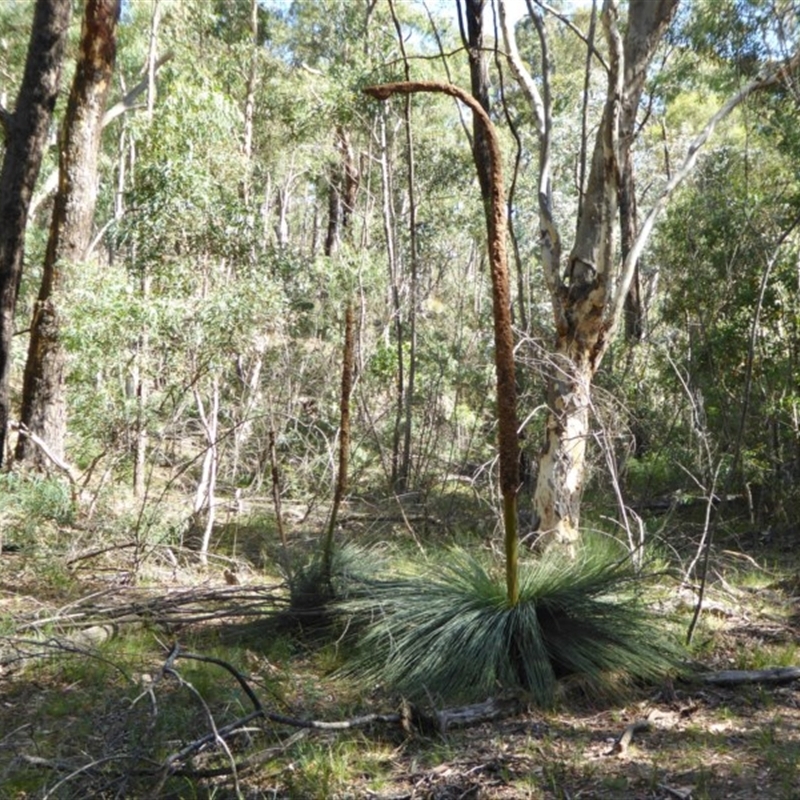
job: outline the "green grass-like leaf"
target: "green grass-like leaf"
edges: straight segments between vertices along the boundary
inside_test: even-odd
[[[380,582],[369,601],[357,600],[344,604],[344,609],[373,618],[347,671],[371,681],[381,681],[412,697],[431,693],[446,699],[473,699],[504,688],[524,689],[540,706],[553,703],[558,678],[574,674],[595,690],[605,689],[620,678],[653,680],[677,665],[679,650],[665,632],[664,620],[654,620],[637,597],[637,586],[629,561],[597,543],[585,546],[574,561],[554,552],[522,567],[520,575],[520,601],[513,608],[507,601],[504,577],[471,555],[454,551],[450,563],[422,575]]]
[[[371,592],[371,584],[375,576],[383,567],[383,562],[376,552],[349,543],[333,548],[330,567],[326,569],[323,553],[316,553],[307,561],[287,572],[286,576],[290,594],[290,615],[296,616],[299,621],[312,626],[322,623],[327,624],[335,615],[331,607],[334,602],[341,602],[361,597]]]

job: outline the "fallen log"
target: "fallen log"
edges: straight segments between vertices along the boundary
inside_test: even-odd
[[[784,684],[800,679],[800,667],[774,667],[760,670],[724,670],[705,674],[699,677],[705,683],[720,686],[733,686],[762,683],[773,684]]]

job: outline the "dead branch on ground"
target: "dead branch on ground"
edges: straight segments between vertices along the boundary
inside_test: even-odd
[[[760,670],[725,670],[703,674],[700,679],[705,683],[720,686],[735,686],[762,683],[771,684],[784,684],[800,679],[800,667],[773,667]]]

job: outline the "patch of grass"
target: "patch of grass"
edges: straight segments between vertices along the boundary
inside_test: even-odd
[[[759,647],[741,646],[737,648],[735,659],[735,668],[745,670],[757,670],[775,667],[783,667],[796,666],[798,662],[798,646],[794,642],[782,643],[775,643],[763,642]]]
[[[763,755],[763,760],[767,766],[772,779],[777,785],[782,797],[788,799],[797,797],[798,775],[798,748],[796,744],[781,740],[772,726],[767,726],[769,731],[766,737],[767,741],[761,743]]]
[[[269,513],[254,513],[247,516],[236,516],[215,526],[213,540],[215,553],[236,558],[245,558],[257,567],[264,568],[280,562],[284,556],[274,515]]]
[[[61,526],[72,524],[74,517],[74,508],[69,488],[64,481],[54,478],[35,475],[25,475],[15,472],[0,473],[0,512],[4,516],[9,515],[12,525],[19,526],[24,532],[34,532],[35,521],[49,521]]]
[[[686,477],[679,468],[675,459],[668,453],[661,451],[653,451],[640,458],[632,458],[627,460],[625,466],[625,480],[627,491],[636,496],[651,496],[655,494],[667,494],[684,485]]]
[[[31,555],[57,546],[63,540],[62,529],[74,523],[74,508],[69,488],[65,483],[57,479],[23,475],[15,472],[0,473],[0,538],[5,548],[11,548],[24,555]]]
[[[297,747],[290,764],[281,774],[285,796],[299,800],[327,800],[338,795],[357,780],[376,789],[387,779],[390,767],[389,755],[380,749],[375,750],[373,744],[361,737],[348,740],[310,740]]]

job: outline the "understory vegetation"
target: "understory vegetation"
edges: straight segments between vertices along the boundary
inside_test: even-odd
[[[544,597],[540,643],[522,638],[526,661],[496,666],[490,659],[510,650],[494,641],[514,631],[480,627],[504,607],[503,573],[493,574],[491,529],[497,522],[464,486],[419,502],[353,498],[341,508],[342,533],[352,544],[338,549],[331,580],[342,607],[320,607],[296,590],[314,570],[314,542],[325,522],[324,513],[287,508],[298,519],[285,527],[293,567],[280,570],[283,550],[272,514],[254,508],[218,527],[208,565],[182,546],[174,529],[153,527],[132,540],[130,520],[102,514],[90,521],[63,516],[70,499],[61,481],[18,482],[4,492],[3,517],[8,542],[20,543],[25,530],[41,531],[35,542],[7,549],[0,567],[2,687],[0,767],[4,797],[284,797],[288,798],[476,796],[522,798],[671,796],[665,787],[701,798],[794,797],[797,789],[799,694],[794,682],[725,686],[705,682],[713,671],[791,668],[797,664],[797,564],[785,533],[766,543],[752,538],[742,521],[726,523],[716,543],[703,613],[689,649],[680,650],[696,599],[695,586],[682,580],[703,531],[694,511],[676,507],[657,519],[659,531],[637,580],[620,545],[591,544],[584,560],[561,566],[524,556],[521,606],[504,615],[534,613],[537,591]],[[520,692],[519,664],[533,670],[544,661],[549,665]],[[674,649],[657,651],[654,673],[652,651],[660,640]],[[599,591],[596,600],[586,594],[581,580]],[[369,625],[364,612],[379,616],[377,628]],[[628,730],[634,731],[631,743],[618,744]]]

